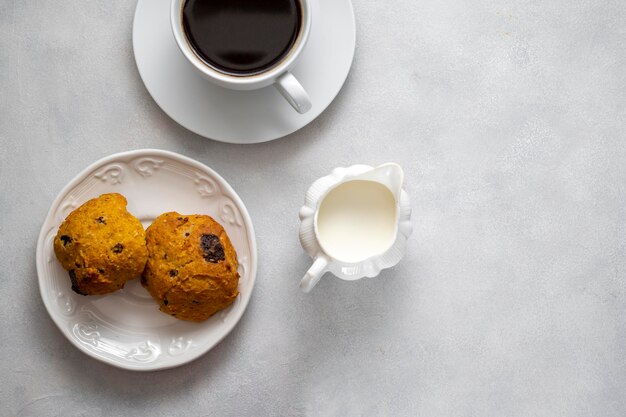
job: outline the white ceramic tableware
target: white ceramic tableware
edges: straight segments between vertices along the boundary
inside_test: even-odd
[[[303,292],[309,292],[327,271],[345,280],[355,280],[365,277],[375,277],[382,270],[396,265],[404,255],[407,240],[412,232],[410,198],[402,188],[403,180],[403,171],[399,165],[390,163],[374,167],[363,165],[355,165],[345,168],[337,168],[329,175],[315,181],[306,193],[305,204],[300,210],[299,214],[301,222],[299,236],[302,247],[315,261],[302,280],[300,285]]]
[[[311,98],[312,108],[305,114],[298,114],[273,86],[269,86],[258,90],[240,91],[224,88],[206,80],[182,54],[176,44],[171,27],[171,0],[138,0],[133,27],[133,48],[138,71],[149,93],[166,114],[181,125],[199,135],[219,141],[240,144],[257,143],[276,139],[292,133],[304,127],[321,114],[339,93],[349,72],[355,50],[356,30],[351,0],[311,0],[312,18],[310,36],[295,65],[290,71],[305,87]]]
[[[180,365],[199,357],[213,347],[233,329],[244,313],[254,287],[257,264],[257,250],[252,222],[244,204],[227,182],[213,170],[194,160],[171,152],[145,149],[111,155],[92,164],[66,185],[54,201],[42,226],[37,245],[36,260],[41,295],[48,313],[64,335],[79,349],[91,357],[120,368],[142,371],[168,368]],[[202,323],[195,323],[178,320],[160,311],[158,305],[137,279],[127,282],[123,289],[104,296],[81,296],[72,291],[69,276],[54,256],[53,243],[58,227],[70,212],[91,198],[110,192],[122,193],[127,199],[129,212],[136,216],[146,228],[161,212],[176,211],[182,214],[209,214],[224,226],[238,254],[240,279],[238,288],[240,293],[233,304]]]
[[[296,78],[290,71],[294,66],[307,43],[311,27],[312,17],[310,0],[299,0],[301,12],[301,23],[297,37],[288,55],[276,65],[261,73],[249,76],[237,76],[218,71],[208,65],[198,57],[191,47],[183,27],[183,10],[186,0],[172,0],[170,20],[173,34],[177,45],[184,56],[204,78],[222,87],[237,90],[256,90],[273,85],[297,112],[303,114],[310,110],[312,106],[309,95]]]

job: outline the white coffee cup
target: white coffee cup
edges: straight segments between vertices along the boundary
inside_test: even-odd
[[[273,85],[297,112],[302,114],[310,110],[312,105],[309,95],[296,78],[290,71],[295,65],[300,54],[308,41],[311,25],[311,0],[299,0],[301,7],[301,22],[297,38],[288,54],[279,62],[265,71],[251,75],[233,75],[218,71],[207,64],[198,57],[190,45],[183,27],[183,10],[186,0],[171,0],[171,24],[174,37],[178,46],[185,57],[204,78],[222,87],[237,90],[254,90]]]

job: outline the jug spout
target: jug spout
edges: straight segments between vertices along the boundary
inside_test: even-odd
[[[359,179],[374,181],[378,182],[386,186],[392,193],[396,201],[400,201],[400,196],[404,178],[404,174],[401,166],[395,163],[385,163],[359,176]]]

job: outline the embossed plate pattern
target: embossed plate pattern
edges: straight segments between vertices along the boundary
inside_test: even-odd
[[[243,203],[227,182],[211,169],[196,161],[171,152],[156,150],[137,150],[109,156],[91,165],[70,182],[55,199],[42,227],[37,246],[36,260],[41,295],[48,312],[61,331],[75,346],[92,357],[118,367],[133,370],[153,370],[169,368],[189,362],[207,352],[228,334],[240,319],[248,303],[254,286],[257,263],[256,245],[251,219]],[[240,294],[232,305],[201,324],[180,321],[160,312],[156,303],[141,286],[138,279],[128,282],[124,289],[106,296],[81,296],[72,291],[67,273],[56,260],[53,250],[53,239],[60,224],[71,211],[89,199],[111,191],[126,195],[129,211],[141,220],[145,228],[162,212],[177,211],[183,214],[209,214],[224,226],[238,252],[240,277],[239,286]]]

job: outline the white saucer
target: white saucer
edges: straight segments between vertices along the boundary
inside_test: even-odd
[[[171,152],[147,149],[114,154],[94,163],[72,180],[60,193],[52,204],[41,230],[37,245],[36,260],[41,295],[48,312],[63,334],[77,347],[85,353],[108,364],[131,370],[154,370],[178,366],[199,357],[221,341],[234,327],[244,313],[254,287],[257,265],[257,250],[251,219],[242,201],[226,181],[210,168],[196,161]],[[159,311],[157,304],[136,279],[128,282],[122,290],[105,296],[82,296],[73,292],[68,274],[54,256],[53,241],[59,225],[71,211],[89,199],[109,192],[119,192],[127,198],[129,211],[141,220],[146,228],[161,212],[176,211],[182,214],[209,214],[224,226],[238,254],[240,279],[239,284],[240,294],[232,305],[201,323],[183,322]]]
[[[259,90],[243,92],[230,90],[216,86],[202,78],[185,59],[174,41],[169,18],[171,0],[139,0],[134,18],[133,37],[134,54],[139,72],[147,89],[159,106],[173,119],[186,128],[202,136],[220,141],[232,143],[256,143],[276,139],[294,132],[311,122],[329,105],[339,92],[348,74],[354,55],[356,36],[354,15],[351,0],[314,0],[311,33],[308,43],[302,53],[296,66],[292,71],[310,95],[314,107],[304,115],[297,114],[273,86]]]

